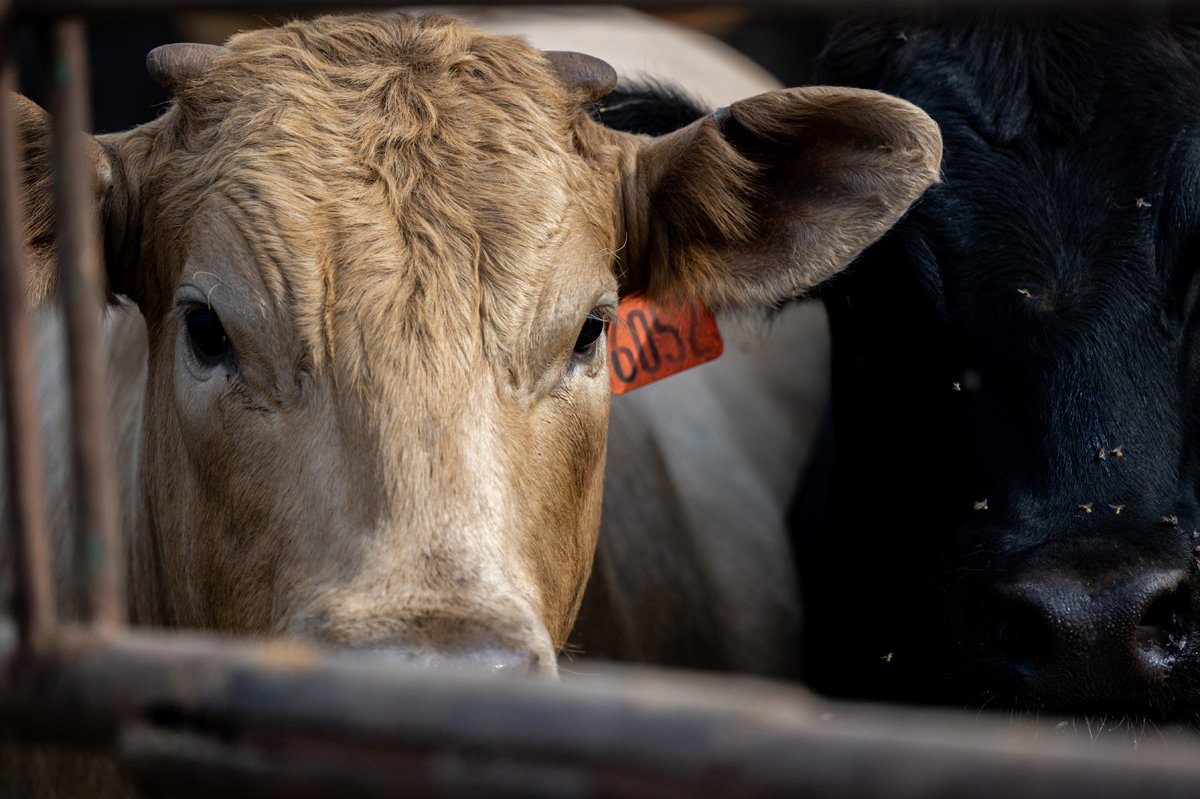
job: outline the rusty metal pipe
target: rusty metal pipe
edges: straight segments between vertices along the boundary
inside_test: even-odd
[[[303,644],[235,641],[197,634],[126,631],[109,639],[66,630],[58,650],[23,670],[19,681],[0,682],[0,735],[92,743],[116,753],[144,787],[172,796],[395,796],[673,796],[954,797],[1057,799],[1062,796],[1191,798],[1200,795],[1200,742],[1181,736],[1159,742],[1146,735],[1135,752],[1127,739],[1096,740],[1048,725],[1019,724],[996,717],[822,703],[792,685],[629,668],[605,673],[593,664],[575,664],[590,675],[557,684],[528,679],[407,671],[380,655],[321,652]],[[0,625],[0,675],[15,646]]]
[[[43,476],[33,356],[33,328],[26,302],[26,275],[22,213],[18,193],[20,174],[17,159],[19,145],[9,98],[16,86],[15,69],[8,57],[8,30],[0,30],[5,50],[0,55],[0,103],[4,103],[0,119],[0,347],[2,351],[7,460],[8,528],[10,555],[14,572],[13,611],[19,626],[21,646],[32,651],[46,646],[56,624],[42,480]]]
[[[66,326],[75,472],[76,520],[76,583],[83,595],[81,605],[98,626],[119,626],[125,618],[122,559],[113,436],[108,416],[106,361],[101,332],[107,289],[102,272],[97,215],[97,181],[93,152],[83,134],[90,130],[89,94],[84,24],[75,17],[54,22],[47,35],[51,114],[53,118],[57,220],[56,237],[59,268],[59,292]]]

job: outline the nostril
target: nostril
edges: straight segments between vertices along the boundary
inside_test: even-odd
[[[974,631],[968,629],[963,637],[978,636],[980,661],[993,683],[1046,707],[1118,707],[1165,686],[1187,656],[1198,649],[1193,590],[1197,588],[1187,571],[1146,563],[1123,562],[1103,571],[1093,568],[1090,574],[1081,569],[1009,567],[1001,580],[981,585],[963,599],[975,599],[974,614],[963,616],[978,623]]]
[[[1154,598],[1134,628],[1134,642],[1141,652],[1152,658],[1163,658],[1181,651],[1186,645],[1186,621],[1190,604],[1190,590],[1186,582],[1181,582],[1172,589],[1166,590]]]
[[[1001,655],[1014,666],[1034,666],[1042,664],[1050,658],[1054,647],[1055,637],[1043,614],[1038,608],[1022,602],[1009,600],[998,607],[995,622],[996,643]]]

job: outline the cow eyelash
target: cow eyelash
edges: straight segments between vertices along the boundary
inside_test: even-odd
[[[613,316],[615,315],[615,308],[607,306],[593,309],[586,317],[579,333],[573,349],[574,355],[584,357],[589,356],[595,351],[597,344],[606,332]]]
[[[607,324],[605,320],[590,313],[586,318],[575,343],[573,350],[576,355],[585,355],[594,350],[596,344],[605,331]]]

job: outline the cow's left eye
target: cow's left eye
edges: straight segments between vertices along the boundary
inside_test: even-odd
[[[588,355],[594,348],[596,343],[604,332],[608,323],[600,317],[590,313],[586,318],[574,346],[574,353],[578,355]]]

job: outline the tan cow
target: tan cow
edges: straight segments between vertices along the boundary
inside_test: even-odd
[[[302,636],[349,646],[389,649],[399,659],[447,667],[535,669],[550,674],[577,611],[597,540],[609,399],[604,329],[620,294],[631,292],[731,307],[770,303],[826,279],[887,228],[937,175],[941,139],[927,116],[909,104],[869,92],[814,87],[761,95],[659,140],[611,132],[592,122],[585,106],[616,79],[604,64],[584,57],[545,56],[519,40],[479,33],[445,16],[330,17],[237,36],[219,51],[159,50],[150,61],[177,101],[161,118],[133,130],[92,140],[110,289],[133,300],[146,322],[145,403],[125,434],[141,433],[137,464],[123,463],[135,622]],[[13,105],[25,144],[33,300],[53,290],[47,118],[19,97]]]
[[[734,309],[720,318],[725,347],[720,359],[613,399],[610,417],[601,530],[592,574],[567,651],[589,658],[611,658],[675,666],[792,676],[799,674],[801,614],[785,513],[828,403],[829,325],[821,303],[806,301],[772,312],[769,324],[758,314]],[[495,33],[520,34],[542,50],[576,50],[599,56],[615,67],[623,83],[673,86],[705,108],[723,107],[741,98],[783,88],[776,79],[752,61],[720,41],[630,8],[565,6],[469,8],[472,23]]]

